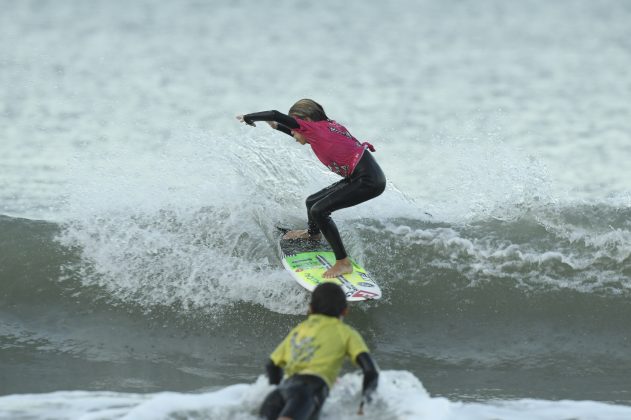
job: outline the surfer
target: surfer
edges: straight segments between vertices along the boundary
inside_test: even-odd
[[[359,409],[361,414],[364,404],[371,401],[371,397],[378,384],[378,370],[361,335],[353,328],[343,323],[342,318],[348,311],[346,297],[341,287],[334,283],[326,282],[317,286],[312,295],[307,319],[296,326],[290,332],[272,353],[266,367],[267,374],[270,383],[279,386],[267,396],[260,409],[260,415],[267,419],[317,419],[324,402],[339,373],[346,355],[363,370],[362,402]],[[284,369],[285,377],[282,381]]]
[[[319,160],[333,172],[339,174],[343,179],[306,198],[308,218],[308,229],[289,231],[283,239],[320,239],[320,234],[324,235],[336,255],[336,263],[323,274],[326,279],[353,272],[353,266],[347,255],[338,230],[330,216],[332,212],[341,209],[351,207],[378,196],[385,190],[386,179],[380,167],[370,153],[365,153],[366,149],[375,152],[374,147],[368,142],[361,143],[342,125],[328,118],[322,106],[310,99],[301,99],[290,108],[288,115],[272,110],[236,116],[239,121],[255,126],[255,121],[266,121],[271,127],[294,137],[297,142],[303,145],[308,143]]]

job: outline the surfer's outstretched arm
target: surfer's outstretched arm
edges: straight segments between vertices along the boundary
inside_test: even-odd
[[[270,111],[265,111],[243,115],[237,116],[238,120],[249,125],[255,126],[255,121],[265,121],[273,128],[286,134],[292,137],[292,129],[297,129],[299,126],[296,120],[291,116],[283,114],[276,110],[272,110]]]
[[[277,123],[277,130],[286,131],[279,127],[284,127],[290,129],[297,129],[300,127],[297,121],[292,117],[288,115],[282,113],[276,110],[272,110],[268,111],[265,111],[247,114],[242,116],[238,116],[237,119],[249,125],[255,126],[254,121],[272,121]]]

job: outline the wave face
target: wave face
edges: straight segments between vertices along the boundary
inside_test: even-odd
[[[348,213],[338,220],[349,251],[371,271],[385,292],[383,300],[354,306],[349,322],[363,331],[382,365],[402,369],[431,381],[436,392],[463,399],[463,391],[453,391],[453,377],[445,378],[444,371],[461,372],[467,397],[478,401],[496,393],[479,385],[487,380],[504,387],[505,396],[540,395],[541,388],[561,399],[580,394],[608,401],[629,402],[624,384],[628,375],[618,367],[631,364],[628,330],[631,263],[629,241],[629,210],[608,205],[580,205],[564,208],[541,207],[507,220],[490,219],[466,222],[440,222],[420,211],[417,217],[356,217]],[[1,344],[8,350],[37,352],[47,347],[62,357],[78,357],[88,363],[101,362],[117,364],[146,352],[151,363],[164,363],[181,374],[184,387],[203,383],[206,369],[216,373],[219,384],[228,383],[234,369],[247,377],[259,373],[265,354],[252,357],[251,348],[270,348],[304,313],[309,295],[281,269],[274,222],[299,223],[300,199],[276,195],[274,200],[261,204],[191,208],[172,206],[152,211],[109,210],[101,214],[64,222],[47,222],[1,216],[0,241],[3,245],[2,298],[8,318]],[[408,211],[409,203],[392,187],[383,201]],[[100,334],[114,321],[121,337],[104,344]],[[160,377],[124,385],[122,390],[160,386]],[[550,371],[573,379],[571,385],[550,379]],[[282,213],[279,203],[293,202],[294,212]],[[192,354],[192,359],[182,365],[173,354]],[[215,349],[212,357],[200,349],[207,346]],[[168,333],[155,338],[155,328]],[[60,330],[59,319],[64,319],[65,327]],[[527,382],[513,383],[516,376]],[[589,384],[599,382],[597,390]]]
[[[60,223],[1,217],[4,267],[3,273],[10,282],[2,285],[6,297],[27,298],[33,286],[45,290],[59,288],[63,281],[76,281],[84,288],[114,302],[149,309],[154,306],[174,307],[183,314],[192,311],[214,311],[243,301],[266,306],[271,295],[283,289],[294,289],[293,285],[279,268],[275,223],[265,223],[274,217],[261,220],[264,210],[255,204],[250,208],[240,209],[205,207],[196,210],[162,209],[154,214],[108,214],[80,221]],[[423,218],[346,219],[340,222],[345,241],[352,254],[369,268],[384,287],[394,293],[422,295],[430,291],[459,300],[465,295],[490,288],[507,291],[507,297],[523,295],[540,298],[562,292],[596,302],[628,298],[631,293],[631,249],[629,237],[631,211],[604,205],[581,205],[564,209],[544,209],[537,213],[531,212],[516,220],[487,220],[464,224],[434,222],[430,215]]]

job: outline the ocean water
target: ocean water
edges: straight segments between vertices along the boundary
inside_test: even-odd
[[[443,1],[340,2],[270,1],[0,1],[0,419],[254,419],[261,401],[270,390],[262,369],[272,349],[305,314],[309,295],[282,270],[274,225],[304,226],[306,196],[336,180],[307,149],[261,123],[255,128],[238,124],[236,114],[272,109],[285,112],[298,98],[312,97],[359,139],[372,142],[389,185],[378,199],[333,214],[350,253],[374,275],[385,294],[380,301],[354,304],[346,321],[363,334],[383,372],[374,403],[365,409],[365,419],[631,419],[631,130],[631,2],[609,0]],[[324,407],[322,419],[356,419],[362,375],[347,364]]]

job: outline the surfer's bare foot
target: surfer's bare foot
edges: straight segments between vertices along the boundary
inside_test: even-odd
[[[303,239],[316,240],[320,240],[321,236],[321,234],[311,235],[309,234],[307,229],[303,229],[305,230],[292,230],[287,232],[283,237],[283,239]]]
[[[348,258],[345,258],[341,260],[336,260],[336,263],[330,268],[323,273],[323,278],[334,278],[344,274],[349,274],[353,272],[353,268],[352,264]]]

